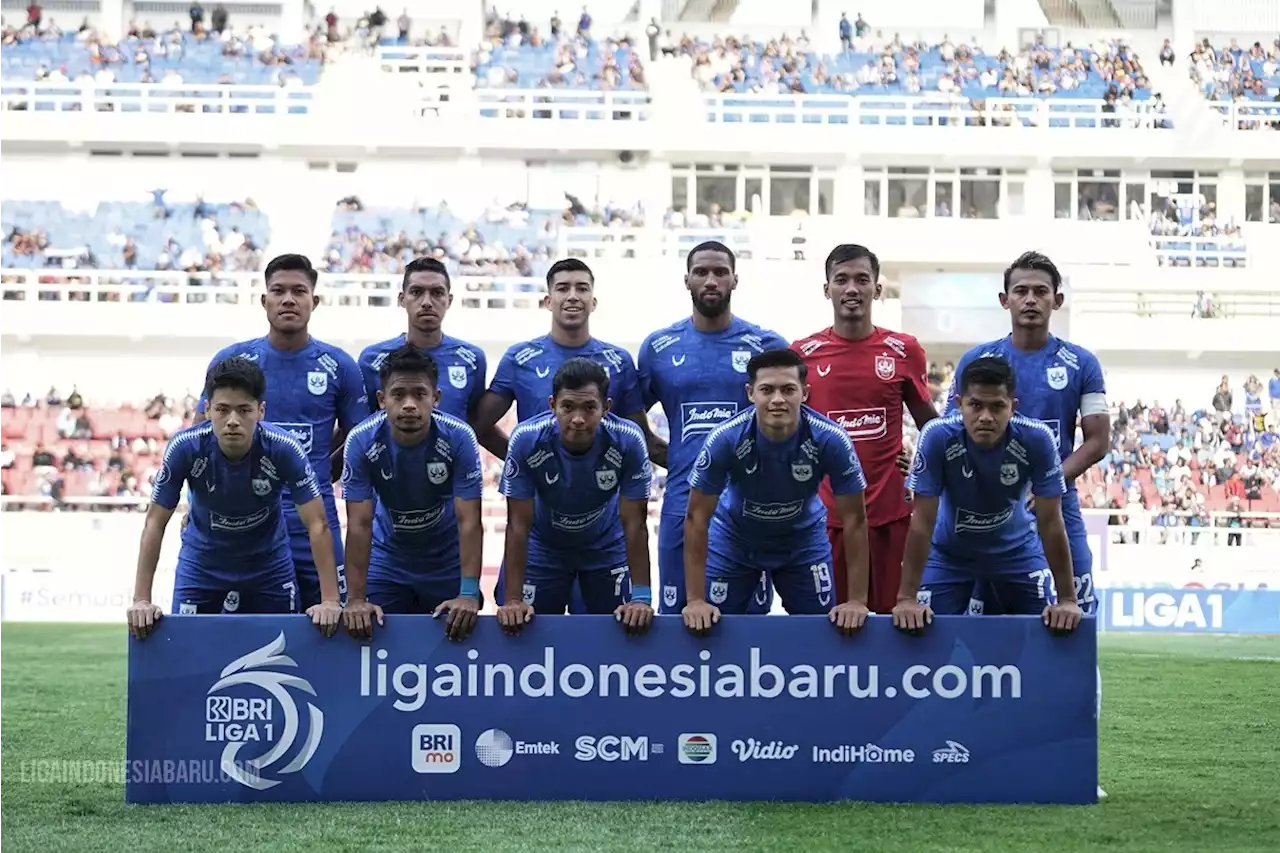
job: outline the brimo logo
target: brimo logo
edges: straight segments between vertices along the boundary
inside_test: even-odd
[[[307,680],[291,673],[272,671],[271,667],[297,667],[296,662],[285,654],[285,637],[282,631],[274,640],[227,665],[221,672],[221,677],[208,691],[206,702],[206,740],[227,742],[221,757],[221,768],[230,778],[250,788],[264,790],[280,784],[280,780],[266,778],[261,774],[289,755],[299,734],[299,712],[290,688],[315,696],[315,691]],[[288,764],[278,770],[277,774],[291,774],[302,770],[314,756],[322,739],[324,716],[319,708],[307,700],[308,719],[306,735],[298,752]],[[237,760],[245,745],[273,742],[267,752],[256,758]],[[242,695],[214,695],[237,686],[250,686],[265,692],[267,696],[247,698]]]

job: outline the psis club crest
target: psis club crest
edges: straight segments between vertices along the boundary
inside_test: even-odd
[[[886,381],[891,380],[896,376],[896,361],[892,356],[882,355],[875,358],[875,371],[877,376],[881,379]]]

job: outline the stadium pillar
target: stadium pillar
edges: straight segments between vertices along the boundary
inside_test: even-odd
[[[101,0],[99,10],[99,17],[101,29],[110,34],[114,38],[120,38],[125,34],[126,26],[123,0]]]

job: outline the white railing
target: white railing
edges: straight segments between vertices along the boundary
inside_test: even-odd
[[[1226,269],[1248,267],[1249,253],[1242,236],[1228,237],[1202,237],[1153,235],[1150,240],[1160,266],[1181,267],[1213,267]]]
[[[316,87],[285,87],[269,85],[163,84],[38,83],[6,80],[0,82],[0,108],[7,112],[90,112],[202,114],[289,115],[307,115],[315,104]]]
[[[1256,101],[1226,102],[1209,101],[1209,108],[1219,119],[1225,128],[1237,131],[1275,130],[1280,129],[1280,102]]]
[[[469,109],[478,111],[479,117],[489,119],[629,122],[648,121],[651,113],[650,97],[646,91],[609,91],[554,89],[527,90],[492,88],[478,88],[472,93],[475,103]],[[422,96],[425,104],[445,95],[429,91]],[[456,109],[467,100],[456,100],[451,101]]]
[[[376,61],[383,72],[412,73],[426,75],[444,75],[458,80],[449,79],[449,84],[456,82],[471,88],[473,79],[468,51],[460,48],[421,46],[380,46],[376,52]]]

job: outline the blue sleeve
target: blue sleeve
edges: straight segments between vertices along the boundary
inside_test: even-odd
[[[763,345],[766,350],[775,349],[786,349],[790,347],[790,342],[775,332],[768,330],[762,330]]]
[[[377,392],[381,386],[378,371],[371,366],[376,355],[371,346],[362,351],[357,362],[361,376],[364,390],[367,400],[365,417],[378,411]]]
[[[516,376],[517,366],[514,359],[515,346],[504,353],[496,369],[493,379],[489,385],[488,390],[502,397],[509,405],[515,398]]]
[[[648,500],[650,496],[650,488],[652,477],[650,460],[642,437],[628,432],[624,448],[620,492],[622,498],[628,500]]]
[[[921,432],[912,467],[907,480],[906,488],[914,493],[927,497],[940,497],[944,489],[945,481],[944,473],[946,436],[944,431],[936,427],[940,420],[929,421]]]
[[[473,415],[479,402],[486,390],[487,370],[487,358],[483,350],[475,349],[477,357],[476,364],[476,378],[467,401],[467,410],[468,416]]]
[[[727,486],[733,460],[736,458],[733,452],[734,443],[728,431],[718,429],[712,431],[702,448],[689,475],[689,486],[705,494],[718,496]]]
[[[630,353],[623,351],[623,363],[616,379],[616,384],[612,387],[610,392],[613,400],[612,410],[624,417],[647,411],[640,389],[639,379],[634,361],[631,357]]]
[[[176,509],[180,501],[184,485],[192,465],[192,450],[199,445],[195,439],[179,440],[175,438],[168,442],[160,469],[154,480],[151,501],[170,510]]]
[[[1105,380],[1100,363],[1093,353],[1086,351],[1081,351],[1081,394],[1106,394]]]
[[[854,495],[866,491],[866,480],[853,444],[844,430],[840,430],[838,434],[832,433],[829,439],[823,443],[823,459],[825,472],[829,478],[833,493],[837,496]]]
[[[1030,433],[1033,457],[1031,459],[1031,489],[1034,496],[1047,498],[1062,497],[1067,491],[1058,451],[1057,441],[1050,429],[1042,423],[1036,422]]]
[[[320,491],[315,473],[301,446],[295,439],[285,434],[276,434],[271,444],[273,461],[280,469],[289,483],[292,499],[295,505],[300,506],[320,497]]]
[[[960,410],[954,401],[959,391],[959,383],[962,372],[974,358],[973,357],[975,350],[971,349],[963,354],[955,366],[952,377],[946,392],[946,398],[944,402],[944,411],[938,414],[945,417],[949,415],[958,414]]]
[[[645,340],[640,349],[637,361],[637,382],[643,405],[646,412],[660,401],[653,390],[652,355],[652,335]]]
[[[337,405],[337,422],[340,429],[349,431],[367,417],[369,412],[367,394],[359,367],[355,361],[345,352],[335,351],[335,355],[340,371]]]
[[[500,492],[504,497],[522,500],[534,499],[535,487],[529,471],[525,470],[518,460],[527,457],[527,447],[532,438],[532,433],[528,431],[520,431],[512,438],[516,439],[510,442],[502,476],[500,482]]]
[[[196,412],[206,414],[207,401],[205,390],[206,379],[209,371],[216,365],[230,357],[230,348],[225,348],[215,353],[206,369],[205,377],[202,377],[200,385],[201,391],[196,407]]]
[[[363,431],[357,432],[353,431],[347,437],[344,447],[344,461],[341,481],[344,501],[351,502],[371,501],[375,499],[376,493],[371,476],[370,463],[365,454],[366,447],[363,437],[369,433]]]
[[[453,475],[453,498],[466,500],[477,500],[481,498],[483,485],[482,468],[479,445],[474,431],[468,426],[464,425],[454,431],[451,443],[454,456]]]

